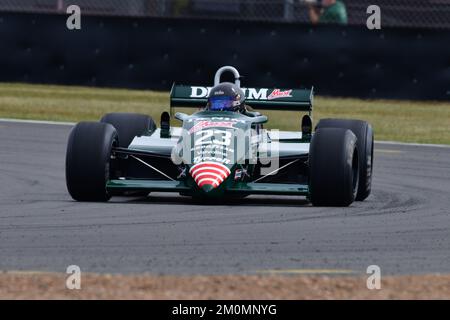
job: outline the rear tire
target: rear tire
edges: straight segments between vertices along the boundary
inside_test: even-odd
[[[357,136],[357,146],[359,154],[359,183],[358,192],[356,198],[357,201],[363,201],[370,195],[371,191],[373,168],[373,158],[374,136],[372,127],[368,122],[360,120],[334,119],[321,119],[315,129],[326,128],[342,128],[351,130]]]
[[[350,130],[339,128],[323,128],[317,130],[314,134],[310,146],[309,162],[310,168],[310,200],[314,206],[349,206],[355,199],[358,188],[358,161],[357,140],[355,135]]]
[[[150,116],[142,114],[130,113],[108,113],[101,118],[100,122],[104,123],[108,123],[112,125],[117,131],[118,135],[120,139],[119,147],[127,148],[136,136],[140,136],[148,132],[153,132],[156,128],[156,124]]]
[[[106,184],[109,179],[110,171],[111,148],[118,143],[118,137],[115,128],[110,124],[95,122],[79,122],[72,130],[69,136],[66,155],[66,184],[69,192],[73,199],[79,201],[105,201],[109,200],[111,196],[106,189]]]

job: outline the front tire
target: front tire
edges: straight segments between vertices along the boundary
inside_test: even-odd
[[[79,122],[72,130],[69,136],[66,155],[66,183],[68,191],[74,200],[81,201],[105,201],[109,200],[111,196],[106,189],[106,184],[109,179],[110,173],[110,163],[112,147],[118,143],[118,137],[115,128],[110,124],[94,122]]]
[[[348,206],[355,200],[358,188],[358,161],[357,140],[355,135],[350,130],[339,128],[323,128],[317,130],[314,134],[310,146],[309,162],[310,168],[310,200],[314,206],[337,206],[341,207]]]

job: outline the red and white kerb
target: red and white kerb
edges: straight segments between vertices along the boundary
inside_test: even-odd
[[[206,185],[210,185],[214,188],[218,187],[230,174],[230,170],[224,165],[220,163],[214,162],[202,162],[192,166],[189,171],[191,175],[197,184],[200,188]]]

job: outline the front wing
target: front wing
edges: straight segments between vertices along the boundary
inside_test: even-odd
[[[181,181],[153,180],[142,180],[138,179],[132,180],[126,179],[128,180],[117,179],[119,180],[110,180],[107,184],[107,189],[110,191],[134,191],[143,190],[151,192],[175,192],[184,193],[195,192],[192,188]],[[300,195],[304,196],[308,195],[309,191],[308,185],[300,184],[265,183],[239,182],[230,187],[226,187],[223,194],[230,194],[228,195],[239,194],[248,194],[283,195]]]

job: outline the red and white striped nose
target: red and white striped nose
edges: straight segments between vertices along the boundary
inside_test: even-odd
[[[224,165],[220,163],[214,162],[202,162],[192,166],[189,171],[191,175],[199,187],[208,192],[209,191],[219,186],[230,174],[230,170]]]

